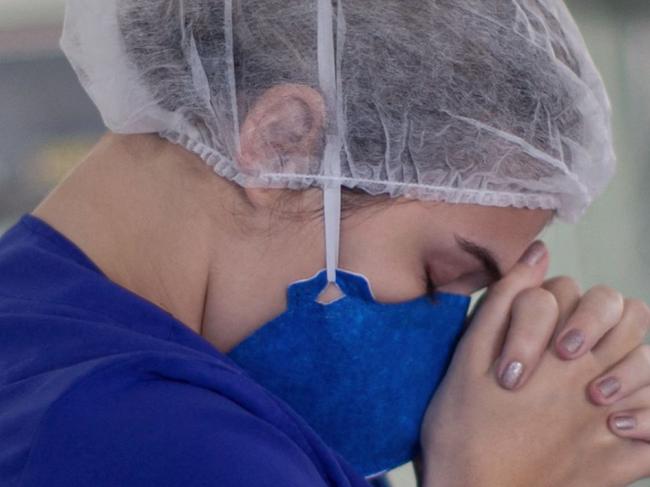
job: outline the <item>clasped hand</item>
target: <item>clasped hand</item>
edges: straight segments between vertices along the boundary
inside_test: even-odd
[[[477,486],[622,487],[650,474],[650,348],[643,343],[650,326],[650,311],[643,301],[623,298],[616,290],[603,286],[596,286],[583,295],[574,280],[564,277],[543,281],[549,261],[547,256],[533,266],[522,260],[501,280],[489,288],[456,351],[448,373],[429,406],[422,428],[422,484],[427,487]]]

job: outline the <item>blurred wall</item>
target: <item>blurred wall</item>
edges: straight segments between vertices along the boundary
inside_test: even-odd
[[[42,198],[82,156],[103,131],[103,126],[94,107],[79,85],[74,74],[57,47],[61,30],[64,0],[0,0],[0,231],[15,221],[19,215],[32,209]]]
[[[616,180],[577,226],[555,225],[545,235],[552,253],[552,274],[576,275],[586,288],[600,282],[608,283],[628,294],[650,300],[650,281],[647,270],[650,266],[650,191],[650,57],[650,2],[646,0],[573,0],[568,3],[582,29],[593,56],[605,79],[613,103],[616,145],[619,158],[619,170]],[[47,192],[82,156],[103,131],[99,116],[57,48],[64,0],[0,0],[0,233],[24,212],[30,211]],[[414,485],[410,467],[405,467],[392,474],[396,486],[405,487]]]
[[[579,1],[575,0],[569,3],[580,25],[594,58],[604,77],[613,104],[615,140],[619,163],[617,176],[603,197],[597,201],[584,219],[577,226],[556,225],[547,233],[546,238],[552,249],[552,272],[578,276],[586,287],[602,282],[610,284],[624,292],[650,301],[650,280],[647,272],[650,267],[650,245],[646,242],[650,234],[650,194],[646,185],[650,175],[650,58],[650,1]]]

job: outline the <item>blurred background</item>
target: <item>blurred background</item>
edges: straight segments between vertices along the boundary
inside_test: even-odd
[[[549,229],[545,237],[552,254],[552,274],[567,274],[578,277],[584,288],[603,282],[619,289],[627,295],[650,300],[650,282],[647,271],[650,267],[650,101],[650,0],[569,0],[568,4],[575,16],[606,82],[613,104],[616,145],[619,158],[619,169],[617,177],[604,196],[576,227],[557,224]],[[63,18],[64,0],[0,0],[0,234],[22,214],[30,211],[88,150],[102,133],[103,127],[96,110],[81,88],[57,45]],[[394,487],[411,487],[415,485],[411,469],[407,466],[391,474]],[[635,487],[650,486],[648,481],[639,483]]]

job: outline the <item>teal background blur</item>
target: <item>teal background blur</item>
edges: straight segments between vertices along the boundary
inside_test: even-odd
[[[615,136],[619,165],[618,175],[606,193],[577,226],[557,224],[547,231],[545,238],[551,249],[553,274],[567,274],[578,277],[584,288],[603,282],[619,289],[627,295],[650,300],[650,243],[650,81],[650,0],[574,0],[568,2],[584,34],[593,56],[603,75],[613,104]],[[80,87],[57,46],[62,20],[63,0],[0,0],[0,233],[15,221],[22,213],[30,211],[84,154],[104,131],[98,114]],[[392,474],[395,487],[415,486],[410,468],[405,466]],[[635,486],[650,486],[649,480]]]

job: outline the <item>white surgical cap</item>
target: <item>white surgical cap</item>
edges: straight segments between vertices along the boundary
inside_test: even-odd
[[[117,133],[157,133],[199,155],[222,176],[247,187],[322,188],[359,188],[371,194],[493,206],[552,209],[564,220],[576,221],[611,179],[615,168],[609,102],[602,82],[570,13],[560,0],[68,0],[62,46],[88,93],[97,105],[108,128]],[[309,86],[322,95],[326,120],[312,153],[295,160],[281,148],[301,129],[285,123],[268,132],[267,146],[277,148],[274,154],[254,168],[240,164],[241,126],[261,95],[283,83]],[[295,117],[296,123],[309,124],[309,116]]]

